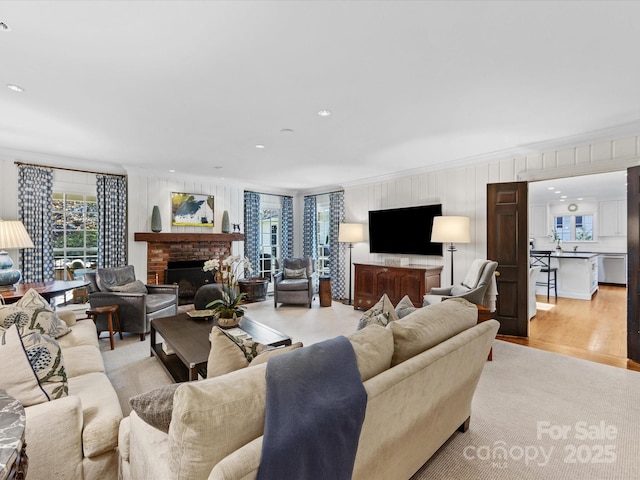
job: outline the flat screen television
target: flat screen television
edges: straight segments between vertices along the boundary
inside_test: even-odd
[[[443,256],[443,251],[442,243],[430,242],[434,216],[442,216],[442,204],[429,205],[390,209],[369,211],[369,240],[371,253],[411,254],[422,255]]]

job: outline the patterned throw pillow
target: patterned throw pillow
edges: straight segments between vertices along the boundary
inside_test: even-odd
[[[7,329],[16,323],[22,336],[32,331],[35,331],[53,338],[58,338],[70,332],[66,323],[59,318],[56,313],[48,309],[40,308],[36,309],[22,308],[13,303],[12,305],[0,306],[0,331]]]
[[[48,301],[41,296],[36,290],[30,289],[21,299],[10,307],[14,306],[31,315],[30,324],[25,327],[30,330],[36,330],[53,338],[58,338],[70,332],[70,330],[67,325],[52,309]],[[8,328],[0,320],[0,327]]]
[[[387,295],[384,294],[375,305],[365,312],[359,322],[357,330],[364,328],[370,324],[375,324],[383,326],[386,326],[389,322],[399,320],[393,305]]]
[[[0,371],[0,383],[7,392],[22,403],[24,407],[63,397],[68,395],[67,378],[61,351],[57,341],[36,331],[30,331],[21,337],[17,324],[12,326],[0,333],[0,363],[3,367]]]
[[[307,277],[307,272],[306,268],[296,269],[292,269],[284,268],[284,279],[306,279]]]

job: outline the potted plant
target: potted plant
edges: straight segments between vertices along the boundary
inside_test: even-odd
[[[215,316],[217,317],[219,326],[229,328],[237,326],[241,318],[244,314],[245,307],[240,304],[245,297],[245,293],[237,293],[238,282],[237,278],[241,268],[251,270],[248,259],[237,256],[229,256],[217,265],[221,279],[222,287],[222,298],[213,301],[205,306],[213,311]]]

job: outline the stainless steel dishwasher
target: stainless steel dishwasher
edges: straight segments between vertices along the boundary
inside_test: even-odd
[[[598,257],[598,282],[600,283],[626,285],[627,277],[627,258],[626,254],[600,254]]]

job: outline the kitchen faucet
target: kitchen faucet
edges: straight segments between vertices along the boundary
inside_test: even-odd
[[[577,252],[578,247],[577,245],[573,247],[573,251],[574,253]]]

